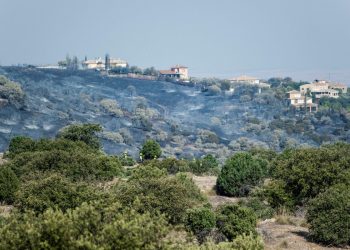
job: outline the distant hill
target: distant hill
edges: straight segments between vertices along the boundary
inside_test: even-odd
[[[0,75],[4,75],[11,80],[20,83],[25,94],[24,106],[19,108],[9,104],[0,108],[0,151],[6,150],[10,138],[16,135],[27,135],[35,138],[55,136],[59,129],[73,123],[99,123],[105,128],[101,136],[105,151],[114,154],[126,151],[136,156],[138,147],[148,138],[153,138],[161,144],[166,155],[189,158],[207,153],[212,153],[223,159],[235,151],[245,150],[255,147],[264,147],[280,150],[288,146],[303,145],[317,146],[324,141],[316,139],[323,135],[330,135],[334,128],[326,122],[315,126],[318,118],[313,114],[302,115],[290,113],[285,103],[275,95],[274,90],[264,90],[260,93],[256,87],[236,88],[233,94],[227,95],[220,93],[213,95],[201,91],[201,87],[191,87],[165,82],[106,77],[94,72],[28,68],[22,67],[0,67]],[[331,136],[329,140],[342,140],[349,141],[349,135],[342,134]],[[344,122],[340,119],[334,126],[344,127]],[[301,125],[298,120],[304,121]]]

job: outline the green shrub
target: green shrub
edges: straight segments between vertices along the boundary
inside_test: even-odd
[[[143,157],[143,159],[147,160],[156,159],[160,157],[162,153],[161,150],[160,146],[156,141],[152,140],[147,140],[143,145],[141,150],[140,153]]]
[[[297,205],[302,205],[308,200],[315,197],[320,193],[324,191],[329,187],[337,183],[342,183],[349,177],[344,174],[350,170],[350,144],[342,143],[338,143],[320,148],[298,149],[285,150],[277,159],[275,163],[275,174],[276,178],[284,183],[285,193],[291,194]]]
[[[122,166],[134,166],[136,163],[134,159],[129,154],[125,152],[126,153],[124,153],[118,157],[119,161],[120,162]]]
[[[70,208],[74,208],[86,201],[94,200],[98,197],[97,193],[91,188],[86,185],[73,183],[58,174],[52,174],[46,175],[42,173],[38,173],[32,180],[28,180],[22,184],[16,193],[16,206],[20,208],[23,211],[28,209],[33,210],[36,212],[42,212],[49,208],[58,208],[64,211]]]
[[[266,200],[271,207],[277,211],[285,209],[289,210],[293,210],[295,206],[296,201],[295,200],[291,194],[287,193],[286,188],[287,190],[286,185],[283,181],[279,180],[271,180],[268,184],[263,186],[262,189],[257,191],[255,195],[259,197],[264,200]]]
[[[205,238],[215,226],[216,223],[215,214],[211,209],[203,207],[199,207],[201,208],[196,208],[188,210],[186,214],[186,227],[190,230],[196,235],[199,242],[203,242]]]
[[[229,205],[225,205],[219,208],[217,212],[217,221],[216,223],[219,230],[231,241],[237,237],[244,234],[248,235],[250,234],[257,235],[255,228],[256,228],[257,219],[256,216],[252,210],[248,208],[240,206],[236,204],[231,204]]]
[[[218,177],[217,182],[217,190],[219,194],[230,196],[244,196],[248,194],[253,186],[259,184],[263,177],[266,176],[267,170],[267,163],[265,160],[261,160],[257,158],[252,157],[252,155],[248,153],[237,153],[226,161]]]
[[[10,250],[15,249],[165,249],[168,243],[164,240],[170,229],[163,216],[154,218],[148,213],[140,214],[131,209],[123,209],[121,205],[117,203],[109,204],[107,207],[100,204],[89,204],[85,203],[73,210],[69,210],[65,213],[59,210],[48,209],[42,214],[36,215],[31,212],[26,212],[22,214],[13,214],[7,221],[4,226],[0,228],[0,249],[6,249]]]
[[[34,171],[57,171],[73,180],[110,180],[115,176],[119,176],[123,174],[123,170],[117,158],[103,155],[99,153],[92,153],[88,151],[82,150],[77,146],[74,150],[69,151],[58,149],[29,152],[22,153],[15,156],[8,165],[11,167],[18,176],[24,176]]]
[[[246,200],[243,200],[239,202],[239,205],[247,207],[254,211],[254,212],[258,219],[265,220],[273,217],[275,213],[275,211],[272,207],[267,204],[266,205],[263,201],[256,197],[251,197]]]
[[[164,169],[165,170],[170,174],[175,174],[179,172],[189,172],[190,170],[188,164],[189,163],[185,160],[180,160],[173,158],[166,158],[162,160],[156,160],[146,161],[145,164],[148,165],[156,167],[160,169]]]
[[[16,175],[15,174],[9,167],[5,166],[0,166],[0,202],[4,201],[8,203],[12,203],[14,200],[14,195],[19,185],[19,181]]]
[[[10,156],[25,152],[32,151],[35,147],[35,140],[34,142],[31,138],[23,136],[17,136],[13,138],[12,138],[9,144],[9,152]]]
[[[248,234],[245,234],[237,236],[233,241],[232,246],[233,249],[242,250],[263,250],[264,248],[264,243],[261,237],[258,236],[258,237],[252,233]]]
[[[155,167],[149,166],[144,166],[137,169],[131,176],[127,182],[121,183],[116,187],[116,194],[123,205],[138,207],[137,210],[142,212],[147,211],[156,214],[159,212],[164,213],[168,218],[170,222],[176,224],[184,222],[186,210],[202,204],[205,200],[197,186],[193,183],[192,179],[183,174],[179,174],[175,176],[167,176],[166,172]]]
[[[218,162],[215,157],[210,154],[208,154],[202,159],[197,159],[193,161],[190,162],[189,167],[192,173],[193,172],[195,174],[215,174],[219,172],[218,167],[219,166]]]
[[[4,98],[8,100],[9,103],[17,108],[22,108],[24,105],[25,94],[21,87],[19,83],[11,81],[9,79],[2,75],[0,75],[0,98]]]
[[[310,226],[310,232],[311,236],[315,241],[330,245],[346,245],[350,244],[350,184],[337,184],[319,195],[310,201],[307,212],[307,221]]]
[[[96,134],[102,131],[102,129],[101,125],[97,124],[83,124],[79,125],[71,125],[66,127],[61,130],[57,136],[58,138],[62,138],[67,139],[73,141],[81,141],[85,143],[94,149],[100,149],[101,145],[98,137]]]

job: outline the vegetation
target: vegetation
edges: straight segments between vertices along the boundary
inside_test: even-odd
[[[328,189],[311,200],[308,206],[307,221],[310,225],[311,236],[314,240],[329,245],[346,245],[350,244],[350,186],[348,182],[347,184],[338,184]]]
[[[2,75],[0,75],[0,98],[3,99],[7,100],[9,104],[13,105],[17,108],[21,108],[24,106],[24,102],[25,94],[21,87],[22,86],[18,83],[10,80],[9,79]]]
[[[4,202],[11,203],[14,201],[15,192],[17,191],[19,185],[19,181],[17,177],[13,171],[8,167],[0,167],[0,202]]]
[[[217,182],[217,192],[223,195],[234,196],[243,196],[247,195],[254,186],[258,184],[267,173],[267,162],[258,158],[253,157],[250,153],[237,153],[226,161],[218,177]]]
[[[142,147],[140,153],[145,160],[156,159],[160,157],[162,152],[161,151],[160,145],[155,141],[153,140],[147,140]]]
[[[237,236],[245,234],[250,234],[257,235],[255,229],[257,221],[256,216],[253,211],[248,208],[242,207],[234,204],[232,205],[226,205],[220,208],[219,208],[217,216],[217,226],[220,231],[230,240],[234,240]]]
[[[277,217],[282,211],[291,213],[300,210],[305,210],[312,240],[323,244],[342,246],[350,243],[349,213],[350,195],[350,145],[345,143],[337,143],[316,148],[288,148],[281,153],[259,148],[252,148],[247,152],[236,153],[229,157],[221,169],[218,160],[211,154],[192,160],[169,158],[159,159],[162,153],[160,146],[155,140],[146,141],[140,152],[144,159],[139,165],[127,152],[118,156],[107,156],[102,152],[98,136],[102,129],[98,124],[80,125],[72,125],[61,130],[56,138],[35,140],[21,136],[12,138],[6,155],[8,162],[0,166],[0,203],[13,204],[14,208],[7,217],[0,214],[0,249],[54,249],[58,247],[69,249],[263,249],[263,243],[256,230],[257,220],[263,220],[275,216],[277,223],[290,223],[282,216]],[[202,193],[192,180],[193,174],[200,175],[218,174],[217,190],[221,195],[246,196],[236,204],[230,203],[214,208],[209,204],[206,195]],[[207,131],[199,131],[200,136],[208,135]],[[251,124],[261,124],[256,120],[251,120]],[[127,131],[119,131],[126,135]]]

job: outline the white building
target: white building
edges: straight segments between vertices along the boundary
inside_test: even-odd
[[[232,78],[228,80],[232,83],[240,84],[244,84],[255,85],[261,87],[270,88],[270,84],[265,83],[263,82],[259,79],[258,78],[244,75],[238,77],[236,78]]]

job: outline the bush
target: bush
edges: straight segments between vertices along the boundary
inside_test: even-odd
[[[164,240],[170,229],[163,216],[153,217],[148,213],[140,214],[131,209],[123,209],[121,205],[117,203],[110,204],[107,206],[95,203],[89,204],[85,203],[73,210],[69,210],[65,213],[59,210],[49,209],[42,214],[36,215],[31,212],[26,212],[22,214],[15,214],[10,217],[3,227],[0,228],[0,249],[66,249],[165,249],[168,243]]]
[[[204,174],[206,173],[215,174],[219,172],[218,165],[219,165],[215,157],[210,154],[208,154],[202,159],[197,159],[193,161],[190,162],[189,166],[191,170],[194,174]]]
[[[254,158],[251,154],[247,153],[237,153],[226,161],[218,177],[217,182],[217,190],[219,194],[231,196],[244,196],[248,194],[253,186],[258,184],[267,173],[267,162],[258,158]]]
[[[135,160],[126,152],[124,153],[118,157],[119,161],[120,162],[122,166],[131,166],[135,165],[136,161],[135,163]]]
[[[8,203],[12,203],[14,200],[14,195],[19,185],[19,181],[17,177],[13,171],[8,167],[4,166],[0,166],[0,202],[4,201]]]
[[[205,200],[197,186],[193,183],[192,179],[183,174],[179,174],[175,176],[167,176],[166,172],[151,166],[144,166],[135,170],[127,182],[121,183],[116,187],[116,194],[119,198],[122,204],[126,206],[134,206],[134,208],[141,212],[147,211],[156,214],[159,212],[164,213],[168,218],[170,222],[176,224],[184,222],[186,210],[202,204]]]
[[[23,136],[17,136],[13,138],[12,138],[9,144],[9,156],[17,154],[24,152],[33,151],[35,147],[35,140],[34,142],[31,138]]]
[[[316,241],[329,245],[346,245],[350,244],[350,185],[349,184],[338,184],[330,188],[323,193],[320,194],[309,203],[306,217],[309,224],[311,237]]]
[[[246,234],[246,235],[253,234],[255,237],[257,234],[255,230],[257,220],[256,216],[252,210],[248,208],[242,207],[236,204],[232,204],[226,205],[218,209],[216,218],[218,219],[216,223],[219,230],[231,241],[237,237]]]
[[[190,171],[188,162],[185,160],[178,160],[174,158],[165,158],[167,159],[159,160],[152,160],[144,163],[147,165],[153,166],[158,168],[166,170],[169,174],[175,174],[179,172],[188,172]]]
[[[263,201],[256,197],[252,197],[246,200],[243,200],[239,202],[239,205],[247,207],[254,211],[254,212],[258,219],[265,220],[265,219],[269,219],[273,217],[275,213],[274,209]]]
[[[350,170],[350,144],[342,143],[337,143],[337,144],[325,146],[320,148],[296,149],[285,150],[282,154],[278,156],[275,162],[275,174],[276,178],[284,183],[285,193],[290,194],[296,202],[296,205],[303,205],[308,200],[315,197],[320,193],[324,191],[329,187],[337,183],[341,183],[350,178],[344,174]]]
[[[208,208],[202,207],[200,208],[196,208],[188,210],[186,214],[186,227],[196,235],[199,242],[203,242],[205,238],[215,226],[216,222],[215,216],[214,212],[210,209]]]
[[[36,212],[42,212],[49,208],[58,208],[63,211],[67,210],[69,208],[75,208],[84,202],[96,199],[98,196],[94,190],[83,184],[72,183],[63,177],[57,174],[53,174],[45,175],[39,172],[34,179],[24,182],[16,193],[16,206],[20,208],[23,211],[29,209],[33,210]]]
[[[286,192],[286,184],[283,182],[279,180],[272,180],[260,190],[257,190],[256,195],[265,200],[266,200],[271,207],[276,210],[282,210],[286,209],[289,210],[293,210],[295,206],[295,201],[292,195]]]
[[[144,144],[140,152],[145,160],[156,159],[160,157],[162,152],[161,151],[160,145],[155,141],[153,140],[147,140]]]
[[[7,99],[10,104],[15,106],[17,108],[22,108],[24,105],[25,94],[21,87],[22,86],[18,83],[11,81],[4,76],[0,75],[0,98],[4,98]]]
[[[71,125],[62,129],[57,136],[58,138],[62,138],[74,141],[81,141],[85,143],[94,149],[100,149],[101,145],[98,136],[95,134],[102,131],[102,127],[100,125],[96,124],[83,124],[81,125]]]

